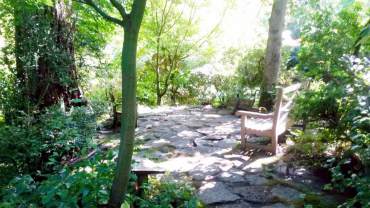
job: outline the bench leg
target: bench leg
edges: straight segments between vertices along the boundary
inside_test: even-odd
[[[278,152],[278,137],[277,135],[273,135],[272,138],[271,142],[272,146],[272,152],[275,156]]]
[[[241,148],[244,150],[246,148],[247,144],[246,134],[244,129],[241,129]]]

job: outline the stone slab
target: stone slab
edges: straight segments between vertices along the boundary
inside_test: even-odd
[[[224,183],[218,182],[209,182],[200,187],[198,194],[198,196],[202,202],[208,205],[218,203],[223,203],[234,202],[240,199],[241,198],[237,195],[228,190],[226,185]]]
[[[243,186],[241,187],[235,187],[233,188],[233,192],[237,194],[242,196],[245,201],[257,203],[269,203],[273,202],[273,198],[269,189],[267,186]]]
[[[301,192],[298,191],[292,188],[280,185],[273,187],[271,191],[273,197],[276,197],[284,201],[296,201],[302,199],[300,198]]]

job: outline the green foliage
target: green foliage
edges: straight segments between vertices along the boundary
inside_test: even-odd
[[[365,8],[359,3],[352,3],[338,10],[334,10],[329,7],[312,6],[305,17],[309,16],[312,21],[305,21],[302,32],[302,44],[298,55],[299,61],[298,68],[310,81],[309,89],[298,98],[295,113],[296,117],[302,120],[307,128],[303,135],[298,136],[300,150],[306,154],[322,155],[321,160],[316,160],[315,164],[331,169],[332,183],[325,188],[341,191],[355,190],[355,197],[346,202],[342,207],[365,207],[369,205],[369,186],[364,184],[369,184],[370,132],[370,88],[369,77],[370,61],[366,58],[360,58],[362,54],[356,54],[357,58],[346,54],[352,54],[354,44],[362,28],[362,19],[361,14]],[[368,45],[363,45],[364,51],[368,49]]]
[[[304,18],[308,19],[312,19],[312,21],[307,21],[302,27],[302,44],[299,53],[300,64],[298,66],[299,70],[305,73],[306,76],[314,78],[316,80],[321,80],[326,83],[332,81],[341,77],[345,78],[345,74],[342,73],[346,66],[340,59],[344,55],[352,52],[354,42],[361,30],[361,16],[358,15],[363,8],[359,4],[355,4],[336,13],[334,9],[328,8],[317,9],[309,15]]]
[[[218,75],[214,75],[211,79],[211,83],[215,90],[214,98],[212,101],[212,105],[216,107],[226,107],[232,105],[232,102],[235,101],[237,95],[239,91],[237,88],[236,81],[237,83],[237,77],[231,76]]]
[[[74,41],[74,45],[76,49],[76,60],[80,67],[89,67],[88,60],[86,60],[87,57],[100,59],[103,55],[103,51],[104,47],[108,44],[108,42],[113,35],[111,31],[115,31],[115,25],[107,21],[100,17],[96,17],[95,13],[91,8],[82,6],[80,3],[73,1],[73,8],[74,12],[78,15],[74,18],[77,30],[75,34]]]
[[[369,43],[370,41],[370,18],[369,20],[364,27],[360,33],[358,38],[355,43],[355,47],[358,47],[362,45],[363,44]]]
[[[1,9],[0,21],[2,26],[1,31],[6,40],[7,45],[3,50],[0,65],[4,65],[6,73],[6,81],[1,80],[1,86],[6,85],[0,93],[0,101],[7,121],[17,116],[19,111],[30,113],[49,105],[50,100],[54,100],[50,104],[55,104],[58,98],[66,96],[71,88],[76,88],[78,77],[82,82],[86,74],[85,69],[89,67],[93,59],[101,57],[102,51],[111,35],[110,31],[114,29],[113,25],[91,15],[92,11],[75,2],[71,5],[67,4],[63,10],[62,19],[55,17],[55,12],[62,12],[56,8],[57,2],[48,0],[36,0],[20,1],[4,0],[0,2]]]
[[[115,56],[111,62],[102,64],[102,66],[95,69],[94,77],[90,77],[94,79],[94,83],[89,86],[90,88],[85,95],[89,100],[94,110],[94,114],[101,115],[109,113],[112,114],[113,105],[117,107],[117,109],[121,109],[122,101],[122,96],[121,87],[122,85],[120,67],[120,56]],[[107,62],[110,60],[106,60],[102,62]]]
[[[104,205],[108,203],[110,188],[114,174],[115,161],[117,154],[112,150],[107,153],[99,153],[89,160],[85,160],[74,166],[63,168],[53,175],[48,175],[46,180],[40,181],[35,181],[30,175],[26,175],[15,177],[3,190],[0,195],[0,207],[96,207],[99,205]],[[195,197],[193,188],[189,184],[164,181],[153,179],[145,186],[146,198],[141,198],[134,195],[134,184],[137,179],[135,175],[131,174],[129,190],[130,198],[141,207],[181,207],[192,208],[199,207],[199,202]]]
[[[93,143],[92,139],[95,136],[96,130],[95,116],[88,107],[76,107],[66,114],[58,108],[52,108],[46,111],[40,118],[40,125],[42,125],[41,134],[45,143],[42,145],[45,151],[49,151],[51,153],[51,157],[49,157],[49,164],[55,165],[54,162],[66,161],[73,158],[92,147]]]
[[[364,205],[368,203],[368,198],[361,196],[369,194],[368,188],[360,184],[369,177],[369,172],[370,144],[370,103],[369,96],[370,86],[365,77],[369,69],[370,64],[368,60],[359,61],[361,59],[348,58],[348,69],[345,73],[351,73],[350,79],[347,79],[339,85],[332,82],[326,85],[321,83],[317,89],[312,91],[307,92],[298,100],[296,114],[301,118],[309,123],[308,128],[315,128],[316,132],[313,142],[316,150],[327,151],[328,147],[334,145],[335,151],[329,157],[327,167],[331,167],[333,184],[332,188],[343,191],[349,188],[355,188],[357,192],[356,197],[347,203],[360,203]],[[300,138],[306,143],[313,147],[311,142],[307,138],[307,131],[305,136]],[[357,158],[355,164],[352,158]],[[323,148],[316,148],[318,144]],[[350,168],[342,169],[346,166],[350,166]]]
[[[328,140],[332,140],[332,138],[328,138],[328,132],[325,131],[318,133],[314,130],[310,130],[302,131],[297,130],[293,134],[292,140],[297,144],[293,146],[289,151],[301,157],[302,160],[305,161],[306,165],[313,167],[320,167],[325,161],[325,152],[327,148],[326,144]]]
[[[238,83],[240,87],[251,88],[255,88],[259,86],[262,81],[262,77],[264,64],[264,60],[265,50],[261,48],[255,48],[250,50],[249,50],[245,53],[238,66],[237,71],[237,77],[239,78],[239,82]]]
[[[35,181],[31,176],[27,175],[16,177],[7,185],[2,194],[2,202],[0,206],[1,207],[6,205],[15,207],[29,207],[26,205],[31,205],[35,207],[95,207],[99,204],[107,204],[109,197],[109,189],[111,185],[111,181],[114,174],[114,165],[115,165],[113,152],[110,152],[106,155],[99,154],[91,160],[87,160],[75,167],[65,168],[61,169],[57,174],[48,176],[46,180],[39,182]]]
[[[213,92],[213,104],[216,106],[220,106],[227,107],[234,106],[238,95],[240,99],[248,101],[249,105],[248,107],[253,107],[259,89],[259,85],[262,80],[263,67],[264,61],[264,49],[261,47],[256,47],[245,51],[239,49],[231,48],[225,52],[222,60],[224,65],[232,71],[228,74],[218,74],[208,78],[209,80],[209,84],[215,88],[215,92]]]
[[[144,208],[170,208],[174,207],[185,208],[195,208],[201,206],[200,202],[195,196],[195,191],[193,187],[189,184],[184,182],[171,182],[166,179],[156,180],[158,179],[151,179],[145,188],[145,192],[146,198],[136,198],[135,202],[139,204],[139,207]]]
[[[0,139],[1,176],[1,184],[5,183],[13,176],[19,174],[34,174],[51,172],[60,166],[65,162],[83,154],[93,146],[92,140],[95,135],[96,128],[94,116],[87,108],[74,108],[70,113],[64,113],[59,109],[54,107],[47,110],[38,118],[28,116],[20,117],[16,125],[8,125],[0,126]]]
[[[162,97],[171,101],[171,104],[175,104],[177,100],[181,102],[187,102],[188,98],[193,96],[193,88],[190,84],[190,71],[198,66],[204,65],[204,59],[208,57],[212,51],[209,43],[211,32],[207,35],[207,39],[200,36],[198,20],[195,15],[201,7],[201,3],[184,1],[168,0],[152,1],[148,1],[148,7],[145,19],[144,18],[141,34],[144,45],[141,52],[146,63],[139,70],[138,76],[139,84],[139,89],[138,93],[140,101],[145,101],[150,104],[160,104]]]
[[[152,106],[156,105],[156,86],[154,81],[155,79],[155,74],[152,70],[148,70],[144,68],[142,69],[139,68],[137,74],[138,72],[137,78],[138,76],[137,91],[138,102],[148,105]]]

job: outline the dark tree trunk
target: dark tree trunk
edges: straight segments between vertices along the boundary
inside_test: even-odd
[[[161,105],[162,101],[162,95],[159,93],[157,93],[157,99],[156,103],[159,107]]]
[[[14,8],[15,22],[15,45],[16,67],[17,88],[20,89],[19,95],[23,98],[22,104],[17,109],[25,112],[36,111],[55,104],[63,99],[67,107],[72,104],[71,100],[75,98],[81,98],[81,93],[78,87],[77,80],[77,75],[74,56],[74,48],[73,41],[74,27],[70,17],[72,12],[70,5],[66,5],[63,0],[56,0],[54,7],[48,7],[36,8],[32,10],[25,10],[23,6],[17,6],[16,3]]]

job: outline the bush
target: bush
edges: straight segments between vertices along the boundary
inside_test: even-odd
[[[347,56],[342,59],[342,64],[346,66],[339,75],[333,76],[332,80],[326,83],[322,82],[317,83],[317,86],[306,92],[298,100],[295,115],[300,119],[304,120],[308,124],[306,134],[311,129],[315,129],[315,135],[316,139],[312,142],[317,144],[321,143],[325,145],[326,150],[320,150],[328,152],[330,147],[335,147],[327,157],[325,167],[329,168],[332,174],[332,184],[325,187],[339,191],[355,190],[355,197],[343,205],[344,207],[365,206],[370,203],[369,199],[370,192],[369,186],[364,184],[369,182],[370,134],[370,95],[369,97],[370,86],[367,80],[368,73],[370,66],[370,61],[366,58],[362,60],[354,57]],[[303,140],[308,137],[301,136]],[[302,141],[301,144],[309,141]]]
[[[48,176],[46,180],[39,182],[35,181],[31,176],[27,175],[16,177],[9,183],[0,195],[1,202],[0,207],[96,207],[99,205],[104,205],[108,203],[111,184],[114,175],[116,152],[110,151],[106,154],[99,153],[90,160],[86,160],[78,164],[74,167],[67,167],[62,169],[55,174]],[[138,204],[142,207],[185,207],[190,208],[198,206],[199,202],[194,196],[193,188],[185,184],[179,184],[151,179],[149,184],[146,185],[146,198],[140,198],[134,195],[134,184],[137,178],[132,174],[130,179],[130,183],[128,193],[132,203]]]
[[[368,56],[369,44],[364,42],[355,57],[344,55],[354,53],[356,40],[358,39],[363,27],[363,16],[358,14],[367,12],[368,8],[359,2],[352,2],[344,6],[338,3],[339,7],[332,8],[324,5],[318,5],[312,2],[302,5],[298,10],[300,14],[297,19],[311,21],[302,21],[301,30],[301,46],[298,55],[298,69],[306,77],[311,79],[311,87],[297,101],[295,112],[296,117],[304,122],[306,128],[305,135],[309,132],[314,132],[312,143],[319,144],[325,154],[325,160],[319,165],[331,171],[331,183],[325,188],[340,192],[351,193],[353,197],[341,206],[344,207],[369,207],[370,201],[369,173],[370,145],[370,90],[369,75],[370,63],[367,58],[359,58]],[[305,140],[304,136],[299,140]]]
[[[109,194],[109,190],[114,173],[114,165],[115,165],[113,152],[109,152],[105,157],[99,154],[91,160],[84,161],[76,167],[60,169],[56,175],[49,175],[47,179],[41,182],[35,181],[31,176],[27,175],[16,177],[7,185],[2,194],[2,201],[0,208],[6,205],[9,207],[79,207],[96,207],[97,204],[105,204],[108,202]]]
[[[189,184],[185,182],[171,182],[166,178],[161,180],[151,179],[145,188],[145,198],[136,198],[135,201],[140,207],[145,208],[170,208],[174,207],[179,208],[192,208],[201,207],[200,201],[195,197],[195,191],[193,187]]]
[[[0,127],[0,159],[0,164],[2,184],[6,182],[11,177],[18,174],[30,174],[35,175],[39,170],[43,173],[52,172],[65,162],[87,152],[89,148],[93,146],[93,137],[95,136],[96,128],[94,116],[88,108],[82,107],[73,108],[70,112],[66,113],[56,107],[48,108],[41,116],[25,116],[20,118],[16,125],[5,125]]]

